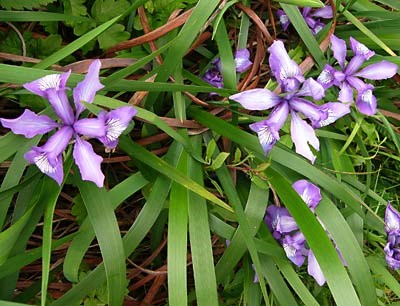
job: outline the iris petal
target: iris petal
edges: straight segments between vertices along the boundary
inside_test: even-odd
[[[245,109],[252,110],[265,110],[273,107],[277,105],[282,99],[276,94],[267,89],[263,89],[257,88],[259,89],[253,89],[241,92],[236,94],[229,97],[229,99],[233,100],[241,104]]]
[[[78,85],[74,88],[73,95],[76,111],[76,117],[78,117],[81,112],[86,109],[82,103],[82,101],[89,103],[93,102],[96,92],[105,87],[100,83],[99,74],[101,64],[101,60],[94,60],[91,64],[85,77],[84,80],[77,84]]]
[[[95,153],[90,143],[84,140],[77,136],[73,152],[73,156],[76,163],[80,171],[82,179],[94,182],[99,188],[103,187],[104,181],[104,175],[101,170],[101,163],[103,158]]]
[[[306,180],[298,180],[292,185],[293,187],[310,209],[314,212],[314,211],[316,207],[322,199],[321,193],[319,188]]]
[[[396,64],[386,61],[381,61],[381,62],[369,65],[353,75],[372,80],[380,80],[390,78],[394,76],[397,73],[398,67]]]
[[[319,286],[322,286],[326,281],[326,280],[322,271],[312,251],[313,250],[310,250],[308,256],[308,266],[307,270],[309,275],[310,275],[315,279]]]
[[[385,232],[394,234],[392,233],[399,234],[400,236],[400,213],[394,209],[392,205],[389,202],[385,211]]]
[[[33,93],[48,99],[47,92],[48,89],[54,89],[55,91],[62,90],[66,90],[66,83],[70,75],[71,71],[60,74],[50,74],[48,75],[28,83],[24,83],[23,87]]]
[[[314,129],[303,120],[293,111],[291,113],[292,117],[291,124],[291,137],[294,143],[296,148],[296,152],[311,161],[311,163],[314,163],[316,157],[312,152],[309,146],[309,144],[315,148],[319,152],[319,141],[315,134]]]
[[[376,98],[373,94],[373,89],[374,87],[368,83],[362,91],[358,91],[358,93],[356,101],[356,105],[359,111],[364,114],[367,115],[373,115],[376,113],[377,107],[377,102]]]
[[[26,108],[24,112],[20,117],[13,119],[8,119],[0,118],[0,121],[3,126],[11,129],[14,134],[22,135],[27,138],[31,138],[37,135],[45,134],[50,131],[59,126],[60,125],[45,115],[38,115],[31,111]]]
[[[334,58],[336,59],[342,69],[346,68],[345,67],[346,55],[346,42],[332,34],[330,38],[331,42],[331,50],[332,48]]]

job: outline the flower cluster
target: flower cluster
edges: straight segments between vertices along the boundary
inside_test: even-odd
[[[360,69],[366,60],[369,60],[375,53],[367,48],[367,47],[350,36],[350,45],[354,55],[346,64],[346,42],[331,34],[331,47],[333,54],[341,69],[336,69],[327,64],[317,79],[318,82],[326,89],[334,85],[340,88],[338,100],[342,102],[354,102],[353,95],[353,89],[357,91],[356,105],[359,111],[366,115],[372,115],[376,113],[377,105],[376,97],[372,93],[374,86],[363,82],[360,78],[375,80],[380,80],[393,77],[397,72],[398,66],[395,64],[384,60],[378,63],[372,64]]]
[[[305,7],[301,9],[301,13],[305,21],[309,27],[312,33],[315,35],[324,28],[325,24],[321,20],[321,18],[325,19],[329,19],[333,18],[333,11],[331,6],[328,5],[314,11],[313,12],[311,7]],[[284,11],[279,9],[277,12],[277,15],[284,31],[286,31],[291,23],[288,17]]]
[[[391,269],[396,270],[400,269],[400,213],[393,208],[389,202],[385,212],[385,230],[387,234],[387,243],[384,249],[386,262]]]
[[[220,58],[216,58],[211,64],[210,68],[206,72],[202,79],[210,84],[215,87],[220,88],[224,87],[223,83],[222,70],[221,62]],[[246,49],[240,49],[235,52],[234,57],[236,72],[241,73],[249,69],[252,64],[250,60],[250,52]]]
[[[311,249],[307,248],[305,237],[299,229],[294,219],[286,208],[273,205],[268,206],[265,221],[273,236],[282,246],[287,256],[298,268],[304,264],[306,257],[308,258],[308,274],[312,276],[321,287],[325,282],[326,280],[320,267]],[[305,180],[299,180],[292,185],[295,190],[301,197],[313,213],[322,198],[319,188],[313,184]],[[343,265],[347,265],[346,264],[342,258]]]
[[[52,74],[23,85],[23,87],[31,92],[47,99],[60,120],[56,121],[45,115],[38,115],[28,109],[19,117],[15,119],[0,119],[3,126],[11,129],[14,134],[19,134],[29,138],[47,133],[54,129],[58,129],[47,141],[42,147],[33,147],[24,156],[29,163],[36,164],[40,171],[52,178],[61,186],[64,176],[63,169],[62,154],[72,139],[74,139],[73,157],[80,171],[83,180],[93,181],[98,187],[102,187],[104,182],[104,176],[101,170],[102,157],[96,154],[91,144],[83,138],[96,138],[105,145],[106,149],[111,150],[117,146],[119,136],[126,129],[136,112],[133,107],[127,106],[108,112],[102,111],[97,118],[87,118],[79,119],[80,114],[86,109],[82,102],[92,103],[97,91],[104,88],[99,79],[99,73],[101,64],[100,60],[95,60],[91,65],[85,78],[73,89],[73,99],[75,106],[75,113],[68,100],[66,84],[71,72],[60,74]]]
[[[269,49],[270,54],[269,63],[272,73],[277,80],[282,91],[281,96],[267,89],[254,89],[238,93],[229,98],[238,102],[245,108],[249,110],[264,110],[273,108],[269,117],[265,120],[251,124],[250,128],[258,134],[258,137],[266,155],[280,138],[279,131],[283,126],[290,113],[291,117],[291,136],[296,148],[296,152],[302,155],[314,163],[316,157],[310,149],[309,144],[316,150],[319,150],[319,141],[315,134],[314,128],[319,128],[330,124],[350,112],[348,105],[340,103],[331,102],[321,105],[317,105],[303,97],[311,97],[316,100],[322,99],[325,94],[324,87],[312,78],[305,80],[299,67],[289,56],[284,47],[282,41],[275,41]],[[311,121],[311,125],[301,118],[299,112]]]

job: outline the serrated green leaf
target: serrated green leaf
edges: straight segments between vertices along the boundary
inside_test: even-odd
[[[0,6],[4,8],[9,10],[12,9],[23,10],[24,8],[28,9],[39,8],[55,1],[56,0],[17,0],[19,1],[11,0],[0,0]]]
[[[109,48],[122,41],[129,39],[130,35],[128,32],[124,31],[125,27],[123,25],[119,24],[115,24],[98,36],[98,41],[101,49],[105,50]]]
[[[93,18],[95,18],[97,22],[102,23],[107,21],[119,15],[124,13],[125,11],[129,9],[130,5],[128,1],[124,0],[96,0],[93,5],[91,9],[91,11]]]

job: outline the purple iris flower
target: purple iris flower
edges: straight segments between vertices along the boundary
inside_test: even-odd
[[[212,85],[218,88],[223,88],[223,82],[221,62],[220,58],[216,58],[211,64],[210,68],[206,72],[202,79]],[[250,53],[246,48],[240,49],[236,51],[234,57],[236,72],[241,73],[249,69],[252,64],[250,60]]]
[[[127,106],[108,112],[103,111],[95,118],[89,118],[79,119],[79,116],[86,108],[82,102],[93,103],[96,92],[104,87],[99,81],[99,73],[101,64],[100,60],[95,60],[90,66],[88,72],[83,81],[78,84],[73,91],[73,99],[75,106],[75,114],[68,99],[66,84],[71,72],[60,74],[52,74],[22,85],[28,90],[47,99],[60,120],[54,121],[46,115],[38,115],[28,109],[19,117],[15,119],[0,119],[3,126],[11,129],[13,133],[22,135],[28,138],[47,133],[54,129],[58,129],[47,141],[42,147],[35,146],[23,156],[31,164],[36,164],[40,171],[52,178],[61,186],[64,177],[62,155],[72,139],[74,140],[73,157],[81,173],[82,179],[94,182],[98,187],[102,187],[104,182],[104,176],[101,170],[102,157],[95,153],[90,143],[84,139],[91,138],[96,138],[104,144],[108,150],[114,149],[118,142],[118,138],[127,127],[132,118],[137,112],[133,107]]]
[[[388,203],[385,213],[385,230],[387,234],[387,243],[384,249],[386,262],[391,269],[396,270],[400,269],[400,213],[394,209],[390,203]]]
[[[376,53],[368,49],[365,45],[350,37],[350,45],[354,55],[353,58],[346,63],[346,42],[331,34],[331,47],[334,57],[342,70],[337,70],[330,65],[326,65],[317,80],[322,86],[326,89],[334,85],[340,88],[338,100],[342,102],[354,102],[353,95],[353,88],[357,91],[356,105],[359,111],[366,115],[372,115],[376,113],[377,105],[377,101],[373,93],[374,86],[363,82],[360,78],[375,80],[380,80],[393,77],[397,72],[398,68],[396,64],[384,60],[378,63],[372,64],[360,69],[361,65]]]
[[[300,9],[303,17],[305,21],[309,27],[312,33],[315,35],[322,30],[325,25],[321,20],[321,18],[325,19],[329,19],[333,18],[333,11],[331,6],[327,5],[314,11],[313,12],[311,7],[305,7],[302,9]],[[286,31],[291,23],[288,17],[284,11],[279,9],[277,11],[277,15],[284,31]]]
[[[284,124],[290,112],[291,115],[291,136],[296,148],[296,152],[302,155],[314,163],[315,157],[310,148],[309,143],[315,150],[319,150],[319,141],[315,134],[314,128],[318,128],[332,123],[349,112],[349,106],[341,103],[330,102],[323,105],[317,105],[310,101],[303,98],[307,96],[319,101],[325,95],[324,88],[312,78],[305,80],[299,67],[289,56],[284,47],[282,41],[275,41],[269,49],[270,52],[269,63],[272,73],[277,80],[282,90],[282,94],[279,95],[267,89],[254,89],[238,93],[229,98],[238,102],[245,108],[249,110],[264,110],[274,108],[267,119],[254,123],[249,126],[257,134],[266,156],[280,138],[279,131]],[[311,121],[312,126],[300,117],[299,112]]]
[[[312,276],[321,287],[326,282],[325,278],[321,269],[311,249],[307,248],[305,237],[299,229],[295,221],[286,208],[271,205],[268,206],[265,221],[268,227],[273,234],[274,238],[281,244],[287,256],[293,263],[299,267],[304,264],[306,257],[308,258],[308,274]],[[297,180],[292,186],[311,210],[313,212],[322,199],[321,193],[319,188],[306,180]],[[337,248],[336,249],[342,260],[343,265],[347,265]]]

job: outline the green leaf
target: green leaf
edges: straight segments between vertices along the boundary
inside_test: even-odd
[[[100,189],[91,182],[81,181],[79,178],[77,181],[80,192],[88,213],[89,218],[97,237],[104,262],[107,277],[108,295],[108,305],[122,305],[127,284],[126,277],[126,270],[124,249],[116,217],[113,208],[110,204],[105,189]]]
[[[299,6],[304,7],[322,7],[325,5],[319,0],[274,0],[282,4],[283,3]]]
[[[208,167],[212,170],[216,170],[220,168],[228,157],[229,157],[230,153],[224,152],[222,152],[218,154],[214,160],[213,158],[212,164]]]
[[[126,0],[96,0],[93,5],[91,9],[91,11],[93,18],[95,18],[97,22],[102,23],[107,21],[119,15],[124,13],[125,11],[129,9],[130,5],[128,1]]]
[[[118,43],[126,40],[130,38],[130,33],[124,31],[125,27],[123,25],[119,24],[115,24],[98,36],[98,40],[100,48],[104,50],[105,50],[113,46]]]
[[[41,8],[41,6],[45,6],[50,3],[54,2],[56,0],[20,0],[16,1],[12,0],[0,0],[0,6],[4,8],[9,10],[12,9],[22,10],[25,8],[31,10],[34,8]]]

